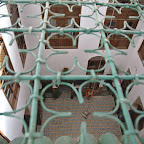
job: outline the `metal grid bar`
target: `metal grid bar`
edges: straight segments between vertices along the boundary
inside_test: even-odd
[[[2,87],[11,83],[18,82],[16,83],[22,82],[26,84],[30,87],[32,93],[28,102],[25,106],[20,109],[16,110],[12,112],[8,112],[0,113],[0,115],[3,115],[11,117],[15,117],[13,114],[24,109],[32,102],[32,107],[30,125],[29,132],[25,123],[23,122],[25,129],[25,135],[23,143],[25,143],[28,136],[28,143],[33,144],[36,137],[42,137],[45,126],[47,125],[49,121],[57,117],[65,117],[73,115],[70,112],[62,113],[51,110],[46,108],[43,101],[43,95],[46,90],[51,86],[55,84],[61,85],[62,84],[66,85],[70,87],[74,90],[77,95],[79,102],[82,103],[84,102],[81,90],[83,86],[87,83],[91,82],[95,83],[96,82],[101,83],[106,86],[116,95],[117,101],[117,105],[113,111],[108,113],[101,113],[95,112],[93,115],[97,117],[107,117],[116,120],[121,126],[123,130],[126,137],[125,143],[129,143],[134,144],[138,143],[136,137],[137,136],[142,143],[142,140],[138,133],[137,127],[134,127],[131,120],[127,105],[129,105],[133,110],[141,115],[137,120],[136,124],[137,126],[139,121],[144,115],[144,113],[135,109],[130,103],[128,99],[128,92],[131,86],[135,84],[144,84],[139,81],[144,79],[143,74],[139,75],[119,75],[117,72],[117,68],[111,53],[108,39],[105,34],[119,35],[123,34],[130,42],[134,47],[134,39],[127,38],[127,34],[135,34],[135,36],[141,36],[144,32],[143,30],[136,30],[132,29],[130,30],[118,29],[114,29],[106,28],[102,21],[99,17],[99,10],[98,6],[107,6],[112,8],[118,11],[116,7],[129,8],[133,9],[137,11],[139,15],[136,19],[142,20],[141,17],[144,17],[143,9],[144,5],[141,4],[135,1],[131,1],[131,3],[123,4],[115,0],[111,2],[107,3],[100,3],[96,1],[37,1],[39,0],[33,1],[29,0],[25,1],[15,0],[16,1],[10,0],[12,1],[1,0],[1,4],[12,4],[25,3],[27,5],[28,3],[33,4],[38,4],[42,7],[44,12],[44,16],[43,21],[41,26],[37,28],[26,27],[22,27],[20,21],[15,22],[19,24],[20,28],[14,28],[13,26],[0,29],[0,33],[18,32],[22,32],[25,34],[30,34],[32,35],[37,32],[41,32],[41,36],[39,40],[38,49],[38,56],[35,56],[36,62],[35,66],[29,71],[21,73],[17,73],[11,70],[8,65],[8,58],[6,57],[2,67],[6,66],[7,68],[13,75],[9,76],[1,76],[0,80],[10,80]],[[107,55],[104,57],[105,61],[105,65],[102,69],[98,70],[87,70],[82,67],[79,63],[77,58],[75,58],[75,63],[72,69],[68,71],[63,73],[54,71],[46,64],[50,55],[46,59],[42,59],[44,45],[48,45],[54,53],[52,54],[66,54],[68,51],[61,51],[55,50],[50,46],[49,41],[53,34],[57,34],[64,35],[69,32],[81,32],[84,34],[92,34],[100,32],[101,34],[100,38],[104,46]],[[82,28],[79,26],[76,28],[71,28],[67,27],[63,28],[52,27],[48,22],[51,17],[48,17],[48,13],[50,12],[50,8],[54,5],[64,5],[70,10],[69,5],[87,6],[91,6],[92,13],[96,15],[96,27],[90,29]],[[37,133],[36,130],[37,112],[38,102],[39,98],[43,109],[55,115],[48,119],[42,127],[40,133]],[[126,95],[124,96],[121,88],[119,80],[135,80],[127,89]],[[117,111],[119,106],[121,106],[124,116],[126,123],[126,128],[120,120],[112,115]],[[78,92],[75,87],[69,83],[61,82],[64,80],[86,80],[80,87]],[[89,72],[92,74],[90,76],[86,75],[66,75],[74,70],[77,65],[82,71]],[[43,89],[39,96],[39,86],[40,80],[56,80],[56,82],[48,85]],[[112,75],[97,75],[94,73],[104,70],[109,63],[110,65]],[[53,76],[49,75],[45,76],[41,75],[41,65],[45,63],[46,69],[56,75]],[[100,81],[103,80],[113,80],[116,86],[116,90],[110,85],[105,82]],[[33,88],[24,80],[34,80],[34,86]],[[98,53],[99,49],[92,50],[85,50],[85,52],[94,53]],[[45,34],[48,32],[54,33],[45,40]],[[26,75],[30,72],[34,70],[37,70],[33,76]],[[70,34],[66,34],[72,39],[74,46],[76,41]],[[115,49],[118,53],[125,54],[122,50]],[[11,45],[16,38],[12,38],[10,43]],[[29,53],[29,50],[21,50],[21,52],[25,52]],[[6,16],[1,14],[1,18]],[[46,6],[40,5],[42,4],[46,4]],[[88,15],[84,17],[92,17]],[[48,24],[51,28],[47,28]],[[54,15],[58,16],[60,15],[56,14]],[[80,141],[83,141],[82,137]],[[72,22],[76,25],[74,21]],[[84,125],[81,126],[85,127]]]

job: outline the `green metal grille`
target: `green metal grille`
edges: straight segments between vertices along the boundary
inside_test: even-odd
[[[0,114],[9,117],[13,117],[20,120],[24,124],[25,133],[24,137],[23,144],[25,144],[27,139],[29,144],[33,144],[35,139],[43,136],[44,129],[49,122],[55,118],[60,117],[69,117],[73,114],[69,112],[60,112],[52,110],[46,107],[43,101],[43,96],[46,90],[50,87],[56,84],[59,85],[65,85],[71,87],[77,95],[78,100],[80,104],[84,102],[82,91],[83,86],[90,82],[95,83],[95,82],[100,83],[107,87],[112,91],[116,98],[116,106],[113,111],[105,113],[101,112],[94,112],[93,116],[113,119],[119,123],[121,127],[124,132],[125,138],[125,143],[138,144],[137,138],[143,143],[144,143],[142,139],[139,134],[138,128],[138,124],[140,120],[144,117],[144,112],[136,110],[132,105],[128,99],[128,93],[130,89],[133,85],[139,85],[144,83],[142,81],[144,78],[143,74],[137,75],[131,75],[125,72],[118,67],[113,58],[120,54],[123,55],[127,55],[127,53],[111,45],[109,40],[110,36],[115,35],[119,35],[123,36],[129,40],[133,47],[135,47],[134,38],[142,36],[144,32],[143,30],[139,30],[133,29],[125,20],[123,29],[112,28],[106,27],[98,15],[101,15],[99,9],[106,6],[110,7],[116,11],[120,14],[123,8],[128,8],[137,11],[139,16],[132,17],[143,22],[144,13],[143,11],[144,5],[140,4],[138,1],[132,0],[128,3],[121,3],[116,0],[114,0],[108,3],[95,1],[57,1],[35,0],[1,0],[1,7],[8,4],[17,4],[21,3],[25,4],[21,10],[31,4],[39,5],[42,9],[42,13],[40,15],[44,14],[44,16],[41,25],[37,27],[23,27],[19,18],[14,25],[9,27],[5,27],[0,29],[0,33],[6,33],[11,35],[10,46],[14,42],[16,38],[25,35],[36,35],[39,31],[41,34],[37,47],[33,48],[29,50],[18,50],[21,52],[28,53],[32,54],[35,58],[36,62],[34,66],[31,70],[24,72],[17,73],[13,71],[9,68],[8,61],[8,57],[6,57],[2,66],[2,67],[7,66],[6,67],[13,75],[1,75],[0,80],[7,80],[8,82],[2,86],[2,88],[6,85],[16,82],[17,83],[23,83],[27,85],[30,89],[31,93],[29,100],[25,106],[21,108],[11,112],[5,112]],[[99,38],[101,43],[101,47],[91,50],[84,50],[85,53],[92,53],[99,54],[103,57],[105,61],[105,65],[101,69],[95,70],[88,70],[82,67],[79,62],[77,57],[75,57],[73,68],[66,72],[55,71],[50,68],[47,64],[48,59],[53,55],[62,54],[67,54],[67,51],[64,50],[62,51],[54,49],[50,45],[49,41],[52,36],[58,34],[62,35],[60,36],[66,35],[71,38],[74,46],[76,45],[76,42],[79,36],[86,34],[92,34]],[[55,27],[50,24],[50,19],[53,17],[65,16],[59,13],[54,13],[49,9],[55,5],[65,5],[71,13],[74,6],[87,6],[92,11],[92,15],[80,15],[80,17],[87,17],[91,19],[95,20],[95,28],[83,28],[78,25],[73,18],[70,25],[66,27]],[[36,132],[37,115],[38,103],[39,99],[43,109],[49,113],[53,113],[53,116],[46,120],[42,127],[40,133]],[[30,125],[28,129],[26,124],[24,120],[14,115],[16,113],[28,107],[32,102]],[[119,80],[134,80],[127,88],[125,93],[123,94],[121,86]],[[78,91],[72,84],[67,82],[63,82],[66,80],[85,80],[84,84],[81,84]],[[114,115],[120,106],[121,106],[124,117],[126,124],[126,126]],[[91,73],[89,75],[68,75],[76,68],[74,67],[78,66],[80,70]],[[39,85],[41,80],[45,81],[50,80],[55,80],[56,82],[47,85],[40,93],[39,90]],[[129,106],[136,113],[140,114],[133,125],[128,109]],[[104,71],[107,65],[110,65],[112,75],[97,75],[96,72]],[[43,55],[44,45],[48,45],[53,52],[53,53],[48,55],[44,60]],[[41,75],[41,66],[45,64],[46,69],[55,75]],[[85,124],[82,124],[81,141],[80,143],[82,144],[84,139],[88,141],[87,137],[85,133]],[[9,32],[21,32],[21,34],[14,38]],[[106,80],[112,80],[115,85],[116,90],[109,83],[103,82]],[[75,38],[68,32],[80,32]],[[31,86],[26,80],[34,80],[34,87]],[[104,47],[106,54],[105,56],[99,51]],[[115,50],[116,54],[112,56],[110,48]],[[49,32],[53,33],[46,39],[45,34]],[[5,17],[11,17],[8,15],[0,14],[0,18]],[[33,51],[38,48],[38,54],[36,55]],[[105,15],[104,19],[112,19],[112,16],[106,17]],[[134,34],[133,39],[128,36],[129,34]],[[76,25],[76,28],[71,28],[72,23]],[[34,69],[35,71],[34,75],[29,75]],[[118,74],[118,71],[123,72],[123,76]],[[96,18],[91,17],[93,14],[96,15]],[[32,16],[32,18],[37,18],[40,16]],[[53,14],[49,18],[48,13]],[[13,27],[19,24],[18,28]],[[124,29],[128,26],[129,30]],[[100,31],[101,36],[97,35]],[[44,143],[41,140],[40,143]]]

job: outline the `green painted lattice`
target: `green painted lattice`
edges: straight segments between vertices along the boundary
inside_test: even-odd
[[[130,89],[133,85],[139,85],[144,83],[140,81],[144,79],[143,74],[139,75],[131,75],[123,71],[116,65],[113,58],[119,54],[123,55],[127,55],[127,53],[121,50],[114,47],[110,44],[109,37],[113,35],[121,35],[127,38],[133,46],[135,46],[134,39],[136,37],[142,36],[144,32],[143,30],[139,30],[133,29],[125,20],[123,29],[112,29],[104,25],[102,21],[99,17],[99,8],[107,6],[112,8],[120,15],[123,8],[129,8],[134,10],[138,12],[139,16],[132,17],[143,22],[144,13],[143,11],[144,5],[140,4],[138,1],[132,0],[128,3],[121,3],[116,0],[114,0],[108,3],[100,2],[94,0],[92,1],[61,1],[33,0],[1,0],[1,7],[7,4],[15,4],[24,3],[25,5],[21,9],[21,13],[23,8],[30,4],[35,4],[39,5],[42,9],[42,13],[40,15],[44,14],[44,16],[41,25],[37,27],[23,27],[19,18],[16,23],[10,27],[1,28],[0,33],[6,33],[11,35],[10,32],[22,32],[18,37],[24,35],[36,35],[36,33],[41,32],[41,35],[37,47],[26,50],[19,50],[22,52],[32,54],[35,58],[36,62],[34,66],[31,70],[25,72],[17,73],[11,70],[8,65],[8,57],[6,57],[2,66],[2,67],[6,66],[6,68],[13,74],[6,76],[1,76],[0,80],[7,80],[8,82],[3,85],[3,87],[10,84],[15,82],[19,83],[23,83],[27,85],[30,89],[31,93],[29,100],[25,106],[12,112],[8,112],[0,113],[0,115],[11,117],[18,119],[23,123],[25,131],[24,139],[22,144],[25,144],[27,139],[29,144],[33,144],[35,139],[43,136],[44,129],[49,122],[55,118],[60,117],[69,117],[73,114],[69,112],[60,112],[56,111],[46,108],[46,107],[43,101],[43,96],[46,90],[50,87],[56,84],[59,85],[65,85],[71,87],[77,95],[78,100],[80,104],[84,102],[82,94],[82,89],[84,85],[91,82],[96,83],[94,82],[100,83],[107,87],[112,91],[116,98],[116,106],[113,111],[105,113],[99,112],[94,112],[93,116],[97,117],[101,117],[113,119],[119,123],[121,127],[124,132],[125,139],[125,143],[136,144],[138,143],[137,139],[143,143],[144,143],[142,139],[139,134],[138,128],[138,124],[140,120],[144,117],[144,112],[136,110],[132,105],[128,99],[128,93]],[[67,54],[67,51],[61,51],[54,49],[50,45],[49,41],[52,36],[58,34],[62,35],[60,36],[66,35],[71,38],[74,46],[76,45],[76,42],[79,36],[85,34],[92,34],[99,38],[101,42],[101,47],[91,50],[83,50],[87,53],[92,53],[99,54],[103,57],[105,61],[105,65],[101,69],[97,70],[88,70],[83,68],[80,64],[76,56],[73,68],[66,72],[55,71],[50,68],[47,64],[48,59],[53,55],[62,54]],[[49,9],[55,5],[63,5],[67,7],[70,12],[72,12],[74,6],[87,6],[91,10],[92,14],[90,15],[80,15],[80,17],[87,17],[91,19],[95,20],[95,27],[89,29],[80,27],[73,18],[70,25],[66,27],[55,27],[50,24],[50,20],[53,16],[58,17],[63,15],[58,13],[54,13]],[[39,99],[40,100],[42,108],[49,113],[53,113],[53,116],[46,120],[41,129],[40,133],[36,132],[37,115],[38,103]],[[28,130],[25,121],[18,117],[13,114],[23,110],[31,104],[32,102],[30,125]],[[127,88],[125,94],[123,94],[121,86],[119,80],[134,80]],[[62,82],[66,80],[85,80],[84,84],[81,84],[78,91],[72,84],[66,82]],[[82,71],[88,72],[92,75],[67,75],[74,70],[77,65]],[[126,124],[126,126],[114,115],[120,106],[121,106]],[[55,80],[57,81],[48,85],[39,93],[39,85],[41,80],[45,81],[50,80]],[[136,120],[134,126],[129,114],[128,107],[129,107],[136,113],[140,114]],[[112,75],[96,75],[96,72],[103,71],[109,63],[111,70]],[[84,141],[88,141],[85,128],[85,124],[82,124],[80,144]],[[44,45],[48,45],[53,52],[44,59],[43,58],[43,53]],[[46,69],[55,75],[41,75],[41,65],[45,65]],[[114,82],[116,89],[114,89],[109,83],[103,82],[106,80],[111,80]],[[98,51],[104,47],[106,52],[106,57]],[[68,32],[80,32],[75,38]],[[34,87],[31,86],[26,80],[34,80]],[[53,33],[45,40],[45,34],[49,32]],[[112,55],[110,48],[116,51],[116,55]],[[5,17],[11,17],[8,15],[0,14],[0,18]],[[11,37],[10,46],[16,38]],[[34,54],[34,49],[38,49],[38,55]],[[128,37],[128,34],[134,34],[133,38]],[[34,70],[36,72],[32,75],[28,74]],[[77,28],[70,28],[73,23]],[[119,75],[117,71],[123,72],[123,75]],[[52,16],[48,17],[48,13],[52,13]],[[111,19],[114,17],[110,16],[103,19],[107,18]],[[96,19],[92,17],[93,14],[96,15]],[[34,18],[38,18],[40,16],[33,16]],[[18,28],[13,27],[17,24]],[[97,35],[100,31],[101,36]],[[128,30],[124,29],[127,27],[130,29]],[[41,139],[40,143],[44,143]]]

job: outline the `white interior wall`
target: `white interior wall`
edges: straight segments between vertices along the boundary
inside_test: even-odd
[[[144,71],[144,67],[138,54],[138,51],[144,39],[144,37],[140,36],[142,37],[139,37],[135,38],[135,44],[136,46],[134,47],[133,48],[131,44],[129,47],[128,52],[128,64],[127,69],[129,68],[131,73],[134,74],[142,74]],[[129,94],[129,99],[132,103],[136,100],[138,96],[140,96],[143,104],[144,106],[144,101],[143,94],[144,94],[142,90],[144,87],[143,85],[140,85],[136,86],[136,84],[132,89]],[[137,29],[143,30],[144,29],[143,26],[143,24],[140,20],[137,27]],[[139,90],[136,90],[137,89]]]
[[[81,66],[86,69],[87,68],[88,60],[93,57],[98,55],[99,54],[85,53],[84,50],[89,49],[89,50],[97,48],[99,44],[99,38],[91,34],[85,34],[79,37],[78,45],[78,49],[69,49],[63,50],[59,49],[59,51],[67,51],[68,53],[69,54],[65,54],[53,55],[47,62],[48,66],[52,69],[56,71],[62,71],[64,67],[66,67],[70,69],[73,67],[74,63],[74,58],[77,57]],[[23,9],[23,13],[20,14],[23,26],[33,27],[36,26],[40,25],[41,21],[41,19],[34,19],[26,18],[27,15],[31,15],[40,14],[41,12],[41,10],[39,6],[37,5],[28,5],[30,6],[26,7]],[[95,27],[95,21],[92,19],[84,17],[81,17],[80,24],[81,27],[86,28],[91,28]],[[38,40],[35,36],[31,37],[27,35],[25,35],[26,44],[28,49],[30,49],[34,47],[38,44]],[[35,60],[34,59],[30,59],[32,58],[31,55],[28,55],[26,60],[25,69],[26,70],[33,66],[35,64]],[[124,63],[125,65],[121,65],[118,63],[122,63],[125,61],[125,56],[121,57],[116,57],[115,59],[116,63],[122,67],[123,68],[124,66],[125,68],[126,63]],[[83,6],[81,12],[82,15],[86,15],[91,14],[91,10],[87,7]],[[79,74],[80,75],[85,75],[86,73],[78,68],[77,66],[74,71],[70,73],[73,75]],[[41,68],[41,74],[44,75],[48,75],[46,74],[52,75],[54,75],[47,70],[46,69],[44,64]],[[53,53],[53,51],[49,49],[44,49],[43,58],[44,60],[49,54]],[[105,15],[107,6],[102,8],[100,8],[100,12],[104,14]],[[99,51],[105,55],[107,55],[106,54],[103,50]],[[95,14],[91,17],[96,18]],[[116,52],[114,51],[113,50],[112,55]],[[107,67],[107,71],[110,71],[109,67],[108,69]],[[99,35],[100,37],[100,33],[96,33]],[[100,16],[101,19],[104,17]],[[37,53],[37,49],[35,52]],[[108,1],[106,0],[105,0],[103,1]]]
[[[0,116],[0,129],[3,133],[8,139],[12,140],[16,137],[19,137],[23,135],[22,132],[22,123],[18,120],[16,118],[12,118],[3,116]],[[18,51],[18,47],[16,42],[15,40],[11,47],[9,44],[10,40],[11,40],[11,36],[2,33],[2,37],[6,46],[7,50],[9,55],[15,72],[23,72],[23,68],[20,56]],[[17,104],[17,109],[22,107],[26,102],[28,99],[29,95],[29,91],[27,87],[20,83],[20,89],[19,96]],[[0,103],[1,101],[0,108],[0,112],[8,112],[13,111],[2,90],[0,90]],[[2,28],[6,27],[11,26],[11,22],[9,17],[3,17],[5,18],[0,18],[0,28]],[[2,6],[0,9],[0,13],[7,14],[8,14],[7,8],[6,6]],[[24,110],[18,113],[14,115],[17,116],[18,116],[23,119],[24,114]],[[14,38],[14,33],[11,33],[13,36]]]
[[[79,63],[80,63],[82,67],[87,68],[87,63],[90,58],[96,55],[94,54],[88,53],[84,53],[84,50],[87,49],[93,49],[99,46],[99,38],[95,37],[97,36],[89,35],[86,34],[79,37],[78,48],[79,49],[68,49],[68,54],[62,55],[64,54],[56,55],[52,56],[47,62],[48,64],[53,70],[60,71],[65,67],[72,68],[72,67],[74,63],[74,57],[78,57]],[[41,13],[41,10],[38,5],[31,5],[29,6],[24,8],[23,13],[20,14],[22,21],[23,26],[33,26],[32,24],[36,24],[34,26],[38,26],[41,22],[41,20],[39,19],[30,19],[26,18],[26,15],[32,15]],[[95,26],[95,21],[91,19],[88,20],[88,18],[83,17],[82,16],[80,25],[81,27],[90,28]],[[26,44],[28,49],[33,48],[34,46],[34,44],[38,44],[38,39],[36,39],[36,37],[31,38],[27,35],[25,35]],[[35,60],[31,60],[31,56],[27,56],[25,70],[30,68],[35,62]],[[70,74],[79,74],[83,75],[86,73],[77,68],[76,66],[76,69]],[[54,52],[48,49],[44,49],[43,58],[46,58],[46,56]],[[82,7],[82,13],[80,14],[87,14],[91,13],[90,9],[89,9],[86,7]],[[51,73],[46,70],[44,65],[43,67],[42,65],[42,69],[41,71],[43,75],[47,74],[51,75]],[[106,12],[106,7],[103,9],[101,9],[101,11],[104,15]],[[66,51],[64,50],[58,50],[61,51]]]
[[[128,64],[127,69],[130,69],[131,74],[143,74],[144,72],[144,65],[142,63],[140,58],[138,54],[138,51],[144,39],[144,37],[143,36],[135,38],[134,43],[135,41],[135,47],[132,47],[131,43],[128,49]],[[140,96],[143,106],[144,106],[144,93],[143,88],[144,90],[144,85],[134,85],[128,95],[128,97],[131,103],[133,104],[138,97]],[[137,26],[137,29],[140,30],[144,30],[143,24],[142,20],[141,22],[140,20]],[[140,134],[143,135],[144,133],[144,129],[142,130],[141,130]]]

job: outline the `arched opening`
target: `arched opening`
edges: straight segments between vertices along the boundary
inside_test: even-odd
[[[101,56],[97,56],[90,58],[88,61],[88,63],[87,70],[93,70],[91,69],[95,70],[98,70],[102,68],[105,64],[105,61],[103,57]],[[89,83],[89,89],[92,89],[93,90],[95,95],[100,95],[101,94],[101,90],[102,88],[100,84],[96,82],[97,83]],[[98,72],[95,72],[96,75],[102,75],[104,71],[102,70]],[[89,74],[91,73],[87,72],[87,75],[91,75]]]
[[[88,60],[88,63],[87,70],[91,70],[92,69],[96,70],[100,69],[105,65],[105,61],[103,57],[101,56],[95,56],[97,57],[93,57]],[[97,75],[103,74],[103,71],[99,71],[101,72],[96,72]],[[89,75],[89,73],[86,74]]]

